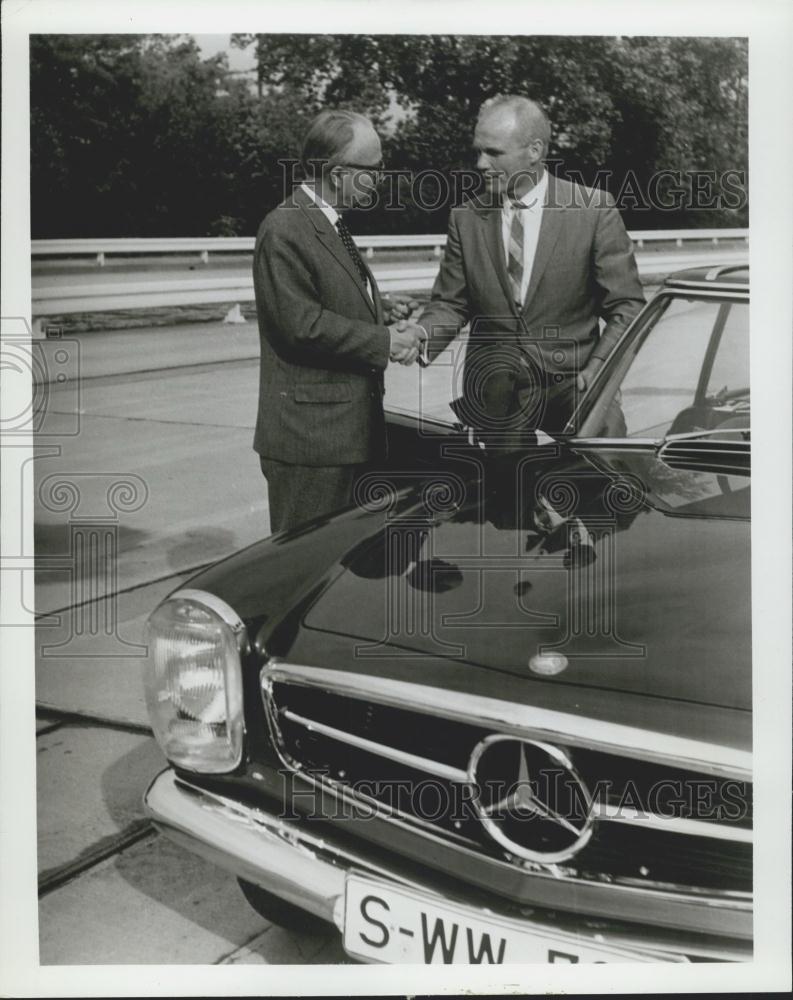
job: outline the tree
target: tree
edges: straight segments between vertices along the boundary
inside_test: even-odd
[[[141,106],[141,85],[138,40],[133,36],[66,36],[42,35],[31,37],[31,178],[33,235],[90,235],[96,219],[116,210],[134,191],[135,179],[130,168],[134,152],[133,138]]]
[[[747,170],[747,40],[719,38],[272,34],[232,36],[232,44],[255,49],[259,96],[229,72],[225,55],[204,59],[190,36],[31,36],[31,153],[33,236],[216,235],[253,234],[262,216],[289,192],[292,177],[281,161],[298,157],[305,126],[322,106],[351,107],[370,115],[381,132],[389,167],[417,171],[433,168],[445,175],[473,166],[471,139],[477,110],[485,99],[499,93],[521,93],[545,105],[553,126],[550,154],[554,170],[621,194],[625,223],[636,228],[747,224],[746,205],[679,206],[668,213],[645,201],[657,171],[679,172],[683,194],[693,195],[697,173]],[[431,212],[416,203],[410,183],[402,182],[405,211],[370,210],[354,220],[359,232],[443,231],[449,211],[448,199]]]
[[[228,192],[234,188],[239,152],[234,143],[243,125],[254,111],[255,101],[243,84],[228,77],[226,56],[203,60],[194,40],[178,36],[114,36],[44,35],[31,37],[31,175],[33,236],[201,235],[220,219],[232,217]]]
[[[324,106],[337,107],[353,103],[358,110],[379,122],[389,103],[379,68],[381,46],[379,37],[362,35],[330,35],[276,34],[268,35],[232,34],[230,43],[242,49],[254,44],[257,67],[257,84],[260,98],[285,92],[304,101],[307,115],[315,114]]]
[[[239,46],[255,44],[261,92],[276,94],[286,86],[314,112],[322,105],[352,104],[385,126],[390,166],[418,170],[430,168],[448,172],[472,166],[470,143],[476,112],[484,100],[499,93],[523,93],[545,105],[554,128],[550,155],[558,171],[607,186],[614,195],[624,194],[626,221],[633,225],[746,224],[746,209],[681,207],[671,216],[648,202],[648,189],[657,170],[676,170],[691,196],[694,171],[745,173],[747,162],[746,96],[747,86],[747,48],[745,38],[658,38],[511,36],[450,36],[248,35],[234,37]],[[443,225],[445,210],[429,214],[410,204],[401,225],[422,228]],[[364,220],[365,227],[390,227],[395,218],[374,212]],[[399,106],[402,115],[391,130],[385,112],[387,99]]]

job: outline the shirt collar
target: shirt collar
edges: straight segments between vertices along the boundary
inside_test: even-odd
[[[314,188],[304,183],[300,185],[303,192],[313,200],[316,205],[317,205],[334,228],[339,218],[339,215],[334,208],[330,205],[318,194]]]
[[[545,203],[548,184],[548,172],[544,168],[542,176],[535,186],[525,193],[519,200],[524,205],[530,209],[542,208]],[[507,211],[513,211],[513,206],[509,200],[505,200],[504,206]]]

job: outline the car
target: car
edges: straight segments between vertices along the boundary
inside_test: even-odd
[[[748,267],[687,269],[668,278],[626,331],[559,433],[500,441],[456,421],[396,410],[389,413],[390,462],[360,480],[354,507],[255,544],[205,570],[162,602],[149,618],[146,695],[153,730],[170,764],[145,793],[146,811],[162,834],[235,874],[248,901],[266,918],[298,929],[316,920],[336,925],[348,955],[368,963],[732,962],[752,958],[752,790]]]

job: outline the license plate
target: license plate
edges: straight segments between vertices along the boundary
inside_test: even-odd
[[[435,964],[594,963],[672,961],[686,961],[683,957],[638,952],[630,949],[603,945],[589,939],[490,915],[415,890],[354,876],[347,876],[344,947],[348,954],[368,962],[395,964]]]

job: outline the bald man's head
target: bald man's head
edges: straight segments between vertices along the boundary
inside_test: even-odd
[[[536,140],[542,141],[542,157],[547,156],[551,133],[549,121],[541,107],[533,101],[525,97],[517,95],[499,95],[484,102],[479,112],[478,123],[487,122],[488,126],[496,129],[515,146],[524,146]]]
[[[371,121],[363,115],[347,109],[327,109],[320,112],[311,122],[304,138],[301,159],[306,174],[313,174],[313,164],[321,164],[324,171],[330,169],[333,165],[343,163],[346,157],[354,162],[371,154],[378,160],[381,154],[379,138]]]
[[[381,173],[382,157],[381,141],[371,121],[359,113],[342,109],[327,109],[316,116],[310,125],[305,137],[301,157],[307,181],[312,184],[324,200],[341,212],[349,208],[372,203]]]

